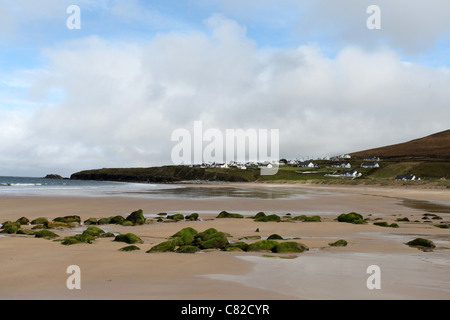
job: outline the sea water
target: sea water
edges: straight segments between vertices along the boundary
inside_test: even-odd
[[[104,181],[71,180],[69,179],[50,179],[34,177],[18,177],[0,176],[0,195],[45,196],[92,196],[96,197],[101,196],[131,196],[143,192],[147,192],[158,189],[165,188],[165,186],[154,184],[116,182]]]

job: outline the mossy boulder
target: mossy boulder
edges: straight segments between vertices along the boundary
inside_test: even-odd
[[[118,215],[114,216],[113,216],[109,218],[109,224],[120,224],[126,219],[122,216]]]
[[[286,242],[282,242],[273,247],[271,251],[275,253],[295,253],[302,252],[309,249],[304,245],[293,241],[290,241]]]
[[[2,227],[2,231],[0,231],[0,233],[8,234],[12,234],[16,233],[19,229],[21,227],[14,223],[9,223],[7,224],[3,224]]]
[[[242,241],[239,242],[231,243],[229,243],[225,248],[225,250],[228,251],[248,251],[249,246],[250,245]]]
[[[49,221],[47,220],[49,219],[42,217],[40,217],[35,219],[30,222],[33,225],[41,225],[39,224],[47,226]]]
[[[69,215],[71,216],[58,217],[52,220],[55,222],[70,223],[72,222],[81,223],[81,220],[80,216],[74,215]]]
[[[348,242],[346,240],[342,239],[336,241],[328,244],[330,245],[328,246],[338,247],[342,247],[347,246]]]
[[[432,249],[436,247],[434,243],[430,240],[422,238],[417,238],[415,239],[410,241],[406,243],[408,246],[415,247],[420,248],[418,249],[424,248],[428,249]]]
[[[95,218],[89,218],[83,222],[85,226],[86,225],[98,225],[99,223],[99,221]]]
[[[257,235],[252,235],[250,236],[245,236],[241,238],[238,239],[240,240],[260,240],[261,238],[261,236]]]
[[[178,240],[176,242],[178,246],[186,246],[192,244],[194,241],[194,237],[198,234],[197,230],[194,229],[190,227],[186,227],[174,234],[174,235],[170,238]]]
[[[29,220],[29,219],[25,217],[22,217],[16,220],[16,222],[17,222],[21,225],[28,225],[30,221]]]
[[[111,237],[115,237],[114,233],[110,232],[107,232],[100,234],[100,237],[103,238]]]
[[[173,252],[176,246],[176,241],[174,240],[167,240],[169,241],[165,241],[154,246],[149,250],[148,249],[147,253],[162,252]]]
[[[259,222],[280,222],[281,220],[281,219],[278,215],[274,214],[270,214],[272,215],[267,215],[261,216],[257,218],[254,219],[254,221]]]
[[[389,227],[394,228],[399,228],[399,225],[396,223],[391,223],[389,226]]]
[[[124,234],[120,234],[115,237],[114,241],[120,242],[124,242],[130,244],[141,243],[142,245],[143,241],[139,237],[132,233],[128,233]]]
[[[165,218],[170,219],[176,221],[184,220],[184,216],[181,214],[176,214],[172,215],[169,215]]]
[[[225,234],[221,232],[219,232],[216,234],[211,238],[207,240],[200,243],[199,246],[202,249],[221,249],[225,248],[228,244],[228,240]]]
[[[16,234],[31,235],[33,235],[37,232],[36,231],[29,229],[21,229],[17,230]]]
[[[186,218],[184,219],[191,221],[197,221],[199,217],[198,213],[193,213],[184,217]]]
[[[69,223],[59,222],[52,221],[48,223],[47,228],[51,229],[58,228],[70,228],[70,225],[68,224]]]
[[[126,220],[125,220],[121,223],[120,224],[120,225],[125,226],[132,226],[134,225],[132,221]]]
[[[43,229],[47,229],[47,225],[39,224],[37,225],[35,225],[31,228],[34,230]]]
[[[45,229],[43,230],[39,230],[41,231],[36,232],[34,236],[37,238],[41,238],[50,239],[55,238],[60,236],[49,230]]]
[[[266,239],[269,240],[283,240],[282,236],[281,236],[277,234],[272,234]]]
[[[195,235],[195,239],[198,241],[204,241],[208,240],[214,236],[215,233],[216,235],[219,231],[217,229],[213,228],[208,228],[210,229],[207,229],[202,232],[198,233]]]
[[[398,222],[409,222],[410,220],[406,217],[402,217],[404,218],[399,218],[395,220]]]
[[[86,230],[84,230],[82,234],[90,235],[94,237],[98,237],[102,234],[106,232],[105,231],[97,227],[93,226],[89,226]]]
[[[130,245],[130,246],[123,247],[118,250],[121,251],[126,252],[140,250],[140,248],[134,245]]]
[[[243,215],[236,213],[230,213],[226,211],[221,211],[223,212],[220,212],[216,218],[243,218]]]
[[[259,212],[252,218],[256,219],[261,218],[266,216],[267,215],[263,212]]]
[[[195,253],[201,250],[196,246],[186,245],[185,246],[181,246],[175,251],[178,253],[191,253],[189,254]]]
[[[133,225],[140,225],[144,224],[146,220],[143,214],[143,210],[141,209],[138,210],[133,212],[125,218],[127,219],[125,220],[132,222]]]
[[[385,227],[389,227],[389,224],[387,222],[381,221],[383,222],[375,222],[372,224],[379,226]]]
[[[86,243],[91,244],[95,239],[95,237],[89,234],[85,233],[81,234],[80,234],[73,236],[65,237],[61,243],[61,244],[66,245],[70,245],[82,243]]]
[[[313,216],[299,215],[301,216],[294,217],[293,220],[295,220],[305,222],[321,222],[321,217],[317,215]]]
[[[221,249],[225,247],[228,243],[227,236],[225,233],[219,231],[214,228],[210,228],[206,230],[195,235],[193,244],[198,246],[202,249]]]
[[[3,229],[10,226],[17,226],[19,229],[21,226],[20,222],[16,221],[14,222],[10,221],[6,221],[2,223],[2,227],[0,228],[4,228]]]
[[[111,218],[109,217],[107,218],[102,218],[98,220],[98,225],[103,225],[110,224],[110,222]]]
[[[351,212],[346,214],[344,213],[338,216],[337,220],[340,222],[344,222],[356,224],[361,224],[365,223],[364,219],[362,215],[354,212]]]
[[[278,245],[278,242],[273,240],[262,240],[258,241],[249,245],[248,250],[249,251],[272,251],[272,249]]]

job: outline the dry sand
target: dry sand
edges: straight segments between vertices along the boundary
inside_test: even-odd
[[[78,215],[83,219],[125,215],[140,208],[149,216],[161,212],[199,212],[202,221],[167,223],[155,223],[127,227],[115,225],[100,226],[106,231],[122,233],[133,232],[144,240],[140,251],[122,252],[117,250],[127,244],[114,242],[109,238],[98,239],[92,244],[64,246],[57,242],[24,235],[0,235],[0,299],[261,299],[450,299],[450,230],[437,228],[421,219],[426,210],[404,206],[402,201],[406,198],[430,201],[449,205],[450,191],[442,190],[340,186],[307,186],[265,185],[260,188],[294,188],[306,192],[305,196],[291,199],[218,198],[210,199],[152,199],[125,197],[84,198],[68,197],[36,197],[6,196],[0,197],[0,221],[15,220],[23,216],[30,219],[43,216],[51,219],[59,216]],[[217,251],[192,254],[162,253],[144,253],[150,248],[186,226],[202,231],[212,227],[231,235],[230,240],[235,241],[244,236],[259,235],[263,238],[275,233],[302,243],[311,248],[308,252],[292,255]],[[255,222],[251,219],[215,219],[216,214],[223,210],[253,214],[257,211],[313,215],[320,214],[322,222],[293,222],[269,223]],[[421,222],[399,222],[400,228],[384,228],[372,224],[356,225],[334,221],[338,213],[357,211],[365,217],[379,218],[390,223],[403,216]],[[373,264],[381,266],[381,290],[369,290],[366,285],[367,277],[366,268]],[[66,285],[68,265],[78,265],[81,269],[81,290],[68,290]],[[423,252],[404,243],[417,237],[423,237],[434,241],[437,247],[433,252]],[[75,229],[55,230],[61,237],[81,232],[83,226]],[[346,247],[334,248],[327,244],[343,238],[350,244]],[[450,221],[450,213],[441,213],[444,220]],[[232,185],[236,187],[252,188],[256,185]],[[203,187],[211,188],[224,187],[212,185]]]

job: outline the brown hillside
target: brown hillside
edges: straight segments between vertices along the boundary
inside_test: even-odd
[[[450,158],[450,129],[421,138],[402,143],[356,152],[349,154],[353,157],[366,157],[370,156],[389,157],[420,157],[443,158]]]

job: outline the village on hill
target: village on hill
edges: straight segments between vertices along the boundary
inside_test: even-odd
[[[376,156],[360,158],[353,158],[348,153],[343,155],[305,160],[306,159],[281,159],[277,161],[250,161],[242,162],[233,160],[221,163],[211,162],[199,164],[194,164],[188,165],[189,167],[209,169],[217,168],[222,169],[260,170],[264,168],[283,167],[288,167],[297,168],[296,173],[302,175],[321,174],[325,177],[355,179],[363,176],[363,172],[367,173],[368,171],[380,168],[381,158]],[[398,174],[394,180],[410,181],[419,180],[421,179],[412,174]]]

